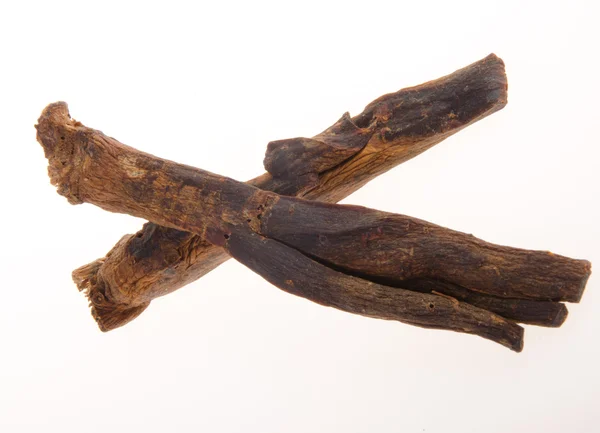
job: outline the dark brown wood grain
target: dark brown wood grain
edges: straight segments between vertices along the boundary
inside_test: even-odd
[[[448,297],[396,288],[378,284],[336,271],[311,259],[297,250],[277,241],[261,236],[256,233],[233,229],[223,245],[231,256],[265,278],[269,282],[287,292],[333,308],[368,317],[397,321],[425,328],[449,330],[477,335],[493,341],[518,352],[523,348],[523,328],[512,322],[488,311]]]
[[[318,186],[319,174],[336,167],[362,150],[369,142],[375,132],[375,128],[359,128],[350,117],[349,113],[345,113],[334,125],[311,139],[301,137],[270,142],[268,146],[264,161],[265,168],[282,186],[276,189],[279,194],[301,196]]]
[[[71,203],[91,203],[109,211],[126,213],[147,219],[163,226],[197,234],[214,245],[224,248],[235,258],[280,288],[319,303],[366,316],[397,320],[423,327],[446,329],[479,335],[518,351],[522,349],[522,328],[497,314],[461,301],[444,293],[415,291],[373,282],[368,277],[389,279],[399,283],[421,278],[434,279],[468,288],[472,291],[510,298],[578,301],[590,273],[590,263],[544,252],[524,250],[490,244],[473,237],[407,216],[386,213],[356,206],[342,206],[286,197],[202,170],[165,160],[140,152],[71,119],[65,103],[54,103],[45,109],[37,124],[38,138],[49,161],[50,180]],[[90,298],[93,305],[97,298],[101,307],[109,298],[125,304],[131,295],[105,286]]]
[[[454,284],[432,279],[416,279],[401,282],[375,278],[371,279],[393,287],[400,287],[415,291],[420,291],[426,293],[438,293],[489,311],[516,322],[521,323],[549,327],[558,327],[562,325],[568,316],[568,311],[565,305],[558,302],[508,298],[504,298],[474,291]]]
[[[507,100],[507,83],[502,60],[493,54],[449,75],[427,83],[383,96],[369,104],[362,113],[352,118],[347,114],[332,126],[311,139],[297,138],[269,143],[264,165],[270,171],[249,181],[250,185],[281,194],[334,203],[346,197],[377,176],[425,151],[465,127],[504,107]],[[124,236],[106,256],[74,271],[73,277],[79,289],[87,292],[92,301],[97,293],[115,293],[119,296],[105,296],[101,309],[94,309],[96,319],[101,329],[106,331],[122,325],[136,317],[152,299],[172,292],[199,278],[218,266],[229,258],[224,250],[209,243],[200,235],[147,223],[137,234]]]
[[[532,251],[490,244],[471,235],[455,231],[411,217],[388,213],[357,206],[341,206],[282,197],[262,215],[260,234],[280,241],[349,273],[396,282],[417,279],[431,279],[448,282],[479,292],[501,297],[540,300],[578,302],[582,295],[589,272],[589,262],[556,255],[547,251]]]

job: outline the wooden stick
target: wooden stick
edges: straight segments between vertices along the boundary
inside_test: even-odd
[[[308,299],[318,303],[352,313],[374,318],[400,321],[404,323],[425,328],[449,330],[481,336],[518,352],[523,349],[523,328],[516,324],[488,311],[448,297],[411,291],[377,284],[336,271],[315,261],[298,251],[279,242],[261,236],[255,233],[233,229],[224,246],[231,256],[265,278],[269,282],[285,291]]]
[[[361,260],[380,260],[377,248],[362,248],[374,254],[371,258],[356,249],[355,239],[365,239],[363,234],[374,233],[390,240],[383,245],[388,254],[395,252],[393,245],[398,245],[399,254],[392,254],[399,267],[390,277],[400,281],[421,277],[431,278],[440,275],[470,285],[472,280],[486,285],[476,290],[496,292],[501,278],[490,275],[486,267],[488,259],[500,275],[507,275],[511,278],[505,286],[506,294],[512,295],[519,283],[511,279],[539,282],[539,287],[526,285],[532,292],[517,292],[532,297],[570,299],[579,296],[590,271],[589,262],[538,252],[494,246],[467,235],[404,216],[389,214],[360,207],[333,205],[280,196],[218,175],[145,154],[70,119],[65,102],[47,106],[39,120],[38,138],[49,161],[49,174],[52,182],[72,204],[90,202],[112,212],[122,212],[148,219],[162,225],[199,234],[213,244],[225,248],[237,259],[282,289],[339,309],[369,316],[397,320],[425,327],[441,328],[480,335],[518,351],[522,349],[522,331],[520,327],[488,311],[439,295],[408,291],[378,284],[350,275],[356,273],[373,273],[374,267],[361,265]],[[314,242],[304,242],[310,232],[318,239],[330,229],[330,239],[341,248],[341,260]],[[546,268],[538,270],[528,264],[537,263],[566,270],[566,276],[554,275],[548,281]],[[105,292],[95,294],[100,298],[119,299],[119,294],[104,286]],[[448,251],[455,246],[461,258],[436,255],[436,251]],[[337,268],[348,268],[344,274],[325,263],[329,260]],[[390,233],[382,233],[381,228],[392,227]],[[367,237],[367,241],[377,243],[377,237]],[[281,260],[295,262],[285,267]],[[466,269],[455,269],[458,262]],[[314,260],[308,256],[317,256],[321,263]],[[469,277],[465,279],[460,275],[464,271]]]
[[[451,230],[412,217],[388,213],[357,206],[342,206],[283,197],[261,215],[259,233],[282,242],[349,273],[396,283],[416,279],[430,279],[449,282],[475,291],[506,298],[579,302],[590,272],[590,263],[584,260],[575,260],[545,251],[534,251],[496,245],[482,241],[471,235]]]
[[[440,79],[384,96],[369,104],[362,113],[352,119],[352,123],[371,134],[367,143],[360,139],[369,135],[354,135],[342,126],[348,126],[347,114],[341,119],[345,124],[331,127],[311,140],[307,139],[286,140],[270,143],[265,163],[270,172],[257,177],[248,183],[261,189],[327,202],[338,202],[377,176],[423,152],[463,128],[504,107],[507,99],[507,86],[503,61],[493,54],[483,59]],[[197,235],[148,223],[137,234],[125,236],[106,256],[74,271],[73,277],[79,289],[87,293],[100,328],[105,331],[121,326],[133,319],[144,310],[152,299],[172,292],[196,280],[218,266],[230,257],[222,250]],[[318,152],[324,148],[318,144],[337,126],[337,136],[329,135],[323,156]],[[101,304],[94,293],[115,293],[119,296],[106,296]]]

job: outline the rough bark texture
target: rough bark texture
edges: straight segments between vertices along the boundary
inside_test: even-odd
[[[418,291],[426,293],[438,293],[489,311],[516,322],[549,327],[558,327],[562,325],[568,316],[568,310],[564,304],[550,301],[540,301],[512,298],[504,298],[474,291],[454,284],[432,279],[418,279],[410,280],[400,283],[383,279],[372,278],[373,281],[379,281],[386,285],[403,287],[413,291]]]
[[[480,240],[471,235],[451,230],[411,217],[353,206],[341,206],[282,197],[261,218],[260,233],[304,252],[345,272],[394,283],[421,278],[449,282],[475,291],[506,298],[576,302],[580,300],[587,280],[581,277],[588,274],[589,262],[567,258],[545,251],[533,251],[495,245]]]
[[[230,255],[284,291],[309,299],[322,305],[332,307],[352,313],[374,318],[399,321],[419,327],[450,330],[477,335],[496,342],[518,352],[523,348],[523,327],[490,312],[445,296],[415,292],[408,290],[378,284],[338,272],[311,259],[299,251],[274,240],[263,237],[253,232],[240,231],[233,229],[224,245]]]
[[[440,79],[384,96],[369,104],[362,113],[351,119],[347,113],[334,125],[312,139],[300,138],[271,142],[264,163],[269,172],[247,182],[256,187],[281,194],[328,202],[338,202],[377,176],[423,152],[461,129],[504,107],[507,100],[507,85],[503,62],[493,54],[484,59]],[[73,277],[79,288],[89,294],[95,317],[101,329],[106,331],[127,323],[143,311],[152,299],[170,293],[197,279],[218,266],[229,258],[225,251],[209,243],[201,236],[148,223],[137,234],[124,236],[106,256],[74,271]],[[118,298],[107,297],[99,304],[95,292],[122,293]]]
[[[387,213],[356,206],[341,206],[281,196],[228,178],[142,153],[71,119],[64,102],[47,106],[39,120],[38,137],[48,159],[50,180],[72,204],[88,202],[113,212],[122,212],[147,219],[163,226],[194,233],[229,252],[232,256],[280,288],[319,303],[366,316],[397,320],[422,327],[446,329],[479,335],[518,351],[522,349],[522,328],[511,321],[442,293],[425,293],[403,289],[401,284],[417,279],[436,280],[498,297],[578,302],[590,272],[589,262],[537,251],[531,251],[493,245],[468,235],[405,216]],[[104,285],[90,300],[102,307],[108,298],[113,302],[145,307],[132,293]],[[376,278],[392,282],[394,286],[377,283]],[[353,135],[369,134],[355,129]]]

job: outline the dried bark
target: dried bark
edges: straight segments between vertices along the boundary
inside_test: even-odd
[[[334,125],[312,139],[300,138],[269,143],[265,164],[269,172],[249,181],[251,185],[281,194],[328,202],[338,202],[377,176],[423,152],[463,128],[504,107],[507,87],[503,61],[494,55],[491,55],[446,77],[381,97],[369,104],[362,113],[351,119],[347,113]],[[74,271],[73,276],[79,288],[90,295],[94,315],[101,329],[106,331],[127,323],[143,311],[152,299],[170,293],[199,278],[230,258],[223,250],[209,243],[201,236],[147,223],[139,233],[123,237],[106,256]],[[101,304],[94,301],[94,293],[119,293],[118,298],[108,297]],[[354,134],[356,127],[367,133]]]
[[[393,320],[425,328],[449,330],[477,335],[519,352],[523,349],[523,328],[512,322],[488,311],[449,297],[423,293],[377,284],[336,271],[311,259],[299,251],[274,240],[263,237],[256,233],[239,230],[234,228],[223,245],[231,256],[265,278],[270,283],[289,293],[306,298],[314,302],[352,313],[380,319]]]
[[[472,235],[454,231],[411,217],[353,206],[341,206],[282,197],[272,206],[263,212],[259,233],[280,241],[345,272],[394,283],[416,279],[429,279],[448,282],[479,292],[506,298],[579,302],[587,280],[581,277],[588,274],[588,262],[574,260],[545,251],[531,251],[495,245],[479,240]]]
[[[216,245],[281,289],[325,305],[365,316],[396,320],[423,327],[451,330],[479,335],[518,351],[522,349],[522,328],[502,317],[444,294],[419,292],[377,283],[370,280],[385,279],[399,284],[417,279],[430,279],[463,286],[474,291],[502,297],[541,300],[578,301],[590,273],[589,262],[537,251],[531,251],[493,245],[464,234],[413,218],[354,206],[334,205],[281,196],[228,178],[142,153],[71,119],[65,103],[55,103],[45,109],[37,124],[38,138],[49,161],[49,175],[58,192],[74,204],[88,202],[113,212],[122,212],[147,219],[163,226],[194,233]],[[105,286],[95,292],[92,302],[101,306],[109,299],[127,303],[130,295]],[[352,134],[358,136],[369,133],[357,125]]]
[[[457,285],[437,280],[427,279],[419,279],[411,280],[400,283],[383,279],[372,279],[386,285],[403,287],[410,290],[445,295],[458,300],[489,311],[516,322],[547,327],[560,327],[569,314],[565,304],[549,301],[541,301],[512,298],[503,298],[474,291]]]

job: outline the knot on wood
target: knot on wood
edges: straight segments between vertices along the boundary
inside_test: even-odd
[[[300,194],[309,190],[317,184],[319,174],[336,166],[355,155],[366,146],[374,131],[359,128],[352,120],[347,111],[334,125],[312,138],[305,138],[301,137],[275,141],[270,142],[267,147],[264,163],[265,169],[274,177],[295,184]]]

